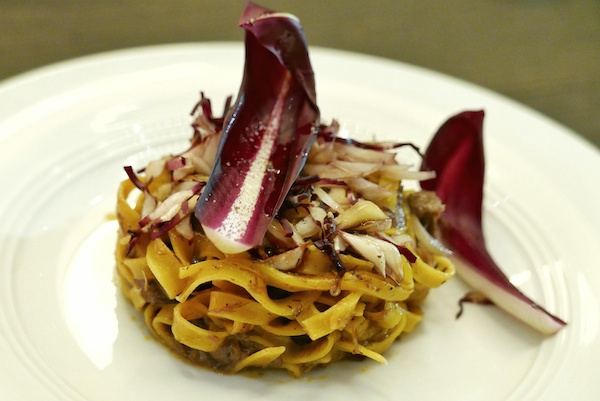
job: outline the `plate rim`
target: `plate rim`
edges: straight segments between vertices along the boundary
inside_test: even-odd
[[[563,132],[568,141],[575,143],[580,147],[589,150],[600,162],[600,154],[597,149],[590,144],[586,144],[585,139],[566,127],[559,124],[538,112],[528,107],[487,89],[481,87],[444,74],[394,60],[384,59],[379,57],[341,50],[310,47],[316,50],[315,54],[332,55],[338,57],[357,57],[368,63],[372,62],[389,64],[393,68],[400,67],[411,69],[419,73],[432,74],[437,79],[453,81],[454,84],[482,92],[488,96],[492,96],[502,102],[507,102],[513,107],[518,107],[534,118],[543,120],[547,123],[558,127],[558,132]],[[129,58],[134,55],[140,50],[150,53],[168,48],[174,51],[181,49],[185,51],[194,51],[201,47],[221,48],[224,44],[226,48],[242,49],[240,45],[234,42],[213,42],[204,44],[156,45],[110,51],[63,61],[47,66],[38,68],[26,73],[20,74],[8,80],[9,88],[21,85],[19,81],[24,77],[24,82],[30,82],[51,75],[57,70],[61,70],[67,65],[76,68],[78,63],[82,60],[93,63],[97,60],[104,61],[106,56],[111,57],[126,53]],[[0,98],[4,93],[7,80],[0,82]],[[0,134],[0,143],[11,138],[4,138]],[[0,119],[0,128],[4,120]]]

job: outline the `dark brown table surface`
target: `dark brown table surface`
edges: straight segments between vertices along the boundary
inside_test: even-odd
[[[556,120],[600,148],[600,0],[447,0],[443,1],[373,0],[369,1],[265,0],[259,4],[296,14],[302,21],[310,44],[377,55],[433,69],[486,87],[516,100]],[[0,80],[57,61],[109,50],[162,43],[242,40],[242,32],[235,24],[246,1],[170,0],[0,0]]]

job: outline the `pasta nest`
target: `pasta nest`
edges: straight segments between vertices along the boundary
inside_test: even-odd
[[[144,321],[151,334],[169,348],[193,363],[224,373],[236,373],[248,368],[281,368],[296,376],[315,368],[343,359],[369,359],[386,364],[384,353],[403,333],[410,333],[423,318],[422,305],[430,288],[438,287],[454,275],[454,266],[427,232],[433,230],[443,207],[432,193],[404,188],[403,181],[426,179],[429,173],[415,171],[397,162],[395,153],[385,148],[358,146],[358,142],[334,140],[338,127],[335,121],[328,129],[335,135],[316,139],[302,173],[290,192],[259,246],[240,254],[223,254],[205,236],[193,213],[194,207],[210,172],[221,127],[205,115],[199,115],[195,125],[196,130],[190,149],[180,155],[163,157],[148,164],[140,175],[132,175],[120,184],[116,209],[119,226],[116,254],[117,273],[125,296],[144,317]]]

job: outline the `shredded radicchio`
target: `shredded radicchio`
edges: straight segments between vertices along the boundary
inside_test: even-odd
[[[355,146],[359,148],[380,151],[384,151],[396,149],[403,147],[410,147],[420,155],[421,155],[420,148],[414,144],[409,142],[394,142],[384,143],[386,142],[369,143],[356,140],[351,138],[341,137],[338,135],[339,129],[339,123],[335,120],[329,125],[321,125],[318,136],[328,142],[336,142]]]
[[[124,169],[132,183],[139,189],[143,192],[146,188],[146,184],[140,180],[136,173],[134,171],[132,167],[133,166],[125,166]]]

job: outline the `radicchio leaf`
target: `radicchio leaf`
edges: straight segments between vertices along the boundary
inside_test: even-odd
[[[260,243],[270,223],[305,163],[307,153],[315,138],[319,125],[319,112],[316,102],[314,75],[311,67],[306,40],[298,19],[292,15],[280,13],[249,3],[238,23],[246,30],[245,42],[246,52],[244,75],[236,102],[224,121],[223,133],[216,159],[208,184],[196,206],[195,213],[209,239],[224,253],[236,253],[244,251]]]
[[[467,111],[452,117],[441,126],[429,145],[423,157],[422,169],[436,171],[436,178],[421,183],[422,189],[435,191],[446,207],[439,221],[439,238],[442,243],[453,251],[457,267],[457,274],[468,284],[482,293],[498,306],[540,331],[547,334],[555,333],[567,324],[554,316],[529,298],[513,285],[492,258],[487,250],[482,228],[482,207],[485,164],[483,142],[483,111]]]

